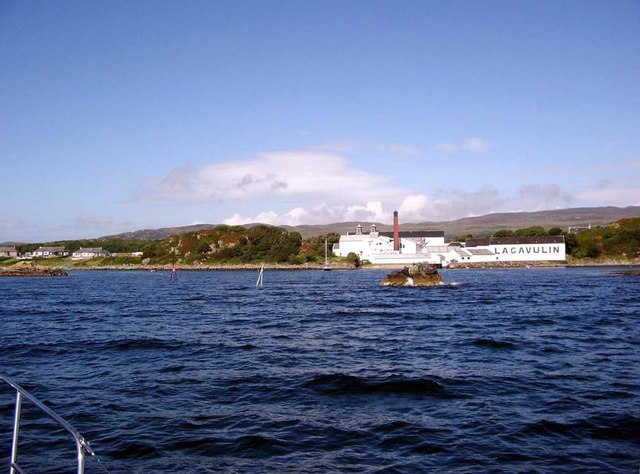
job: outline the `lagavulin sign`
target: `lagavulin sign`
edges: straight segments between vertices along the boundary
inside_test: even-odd
[[[530,244],[508,245],[493,245],[491,251],[502,260],[511,260],[531,261],[538,260],[565,260],[565,245],[554,243],[552,244]]]

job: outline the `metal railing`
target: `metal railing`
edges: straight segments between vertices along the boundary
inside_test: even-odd
[[[14,424],[10,466],[10,474],[26,474],[17,462],[18,454],[18,444],[20,427],[21,411],[23,398],[31,402],[47,415],[54,420],[69,432],[73,437],[76,444],[78,468],[76,473],[84,474],[85,462],[85,452],[95,457],[95,454],[83,436],[70,424],[19,385],[6,377],[0,375],[0,380],[5,382],[16,390],[16,398],[14,418]]]

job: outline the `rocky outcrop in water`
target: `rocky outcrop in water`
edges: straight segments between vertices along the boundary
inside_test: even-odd
[[[22,262],[9,267],[0,269],[0,277],[15,277],[26,276],[30,277],[41,276],[68,276],[67,272],[61,269],[42,267],[36,266],[29,262]]]
[[[640,270],[622,270],[620,271],[616,271],[612,272],[612,273],[617,275],[636,276],[640,276]]]
[[[398,287],[402,286],[419,287],[427,287],[443,285],[444,283],[435,266],[424,263],[407,266],[402,271],[390,273],[380,283],[381,286],[391,286]]]

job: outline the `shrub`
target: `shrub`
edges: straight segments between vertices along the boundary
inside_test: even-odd
[[[361,266],[361,262],[359,256],[353,252],[350,252],[345,258],[349,264],[353,265],[354,268],[358,268]]]

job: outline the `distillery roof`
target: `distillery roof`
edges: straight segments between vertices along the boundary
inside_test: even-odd
[[[465,244],[466,248],[470,247],[494,245],[508,245],[531,244],[541,244],[560,243],[564,243],[564,236],[545,236],[541,237],[496,237],[486,238],[468,239]]]
[[[400,238],[437,238],[439,237],[444,238],[444,231],[434,230],[430,231],[400,231],[399,234]],[[394,236],[393,232],[379,232],[379,235],[387,237],[393,238]]]

